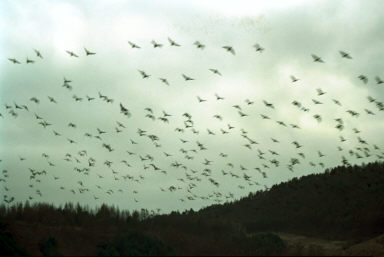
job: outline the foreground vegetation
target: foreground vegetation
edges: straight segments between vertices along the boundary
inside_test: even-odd
[[[50,256],[65,255],[133,256],[138,255],[282,255],[300,253],[292,251],[276,232],[282,232],[310,236],[332,240],[345,240],[354,244],[384,234],[384,163],[372,163],[367,165],[347,167],[337,167],[320,174],[310,175],[274,186],[269,191],[254,193],[236,202],[212,206],[198,211],[174,212],[170,214],[153,216],[146,210],[136,211],[132,213],[104,205],[95,211],[82,206],[69,203],[62,207],[57,207],[47,204],[19,204],[8,207],[0,206],[0,217],[3,224],[2,232],[0,236],[1,244],[6,245],[14,255],[26,255],[25,247],[30,254]],[[323,254],[319,250],[313,254]]]

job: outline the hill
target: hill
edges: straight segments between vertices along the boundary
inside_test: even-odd
[[[340,166],[320,174],[313,174],[276,185],[267,191],[254,193],[238,201],[221,205],[210,206],[199,211],[174,212],[164,215],[153,215],[146,210],[136,211],[132,213],[104,205],[95,210],[69,203],[61,207],[41,203],[32,205],[28,203],[0,207],[0,218],[5,227],[1,230],[10,233],[17,244],[23,246],[31,255],[185,255],[246,255],[341,254],[345,255],[358,254],[382,254],[384,243],[382,236],[384,232],[384,164],[376,162],[360,166]],[[12,249],[20,249],[16,244]]]

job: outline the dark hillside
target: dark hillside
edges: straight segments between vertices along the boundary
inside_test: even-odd
[[[321,247],[332,245],[330,253],[338,254],[355,244],[359,243],[359,247],[351,248],[366,252],[363,241],[382,235],[384,231],[384,163],[373,163],[362,166],[340,167],[328,170],[324,173],[311,175],[276,185],[267,191],[254,193],[236,202],[208,207],[197,212],[187,211],[183,213],[175,212],[165,215],[154,215],[146,210],[136,211],[132,213],[103,205],[96,211],[79,205],[67,204],[59,208],[48,204],[21,204],[0,207],[0,218],[7,226],[5,230],[13,235],[17,245],[24,247],[31,255],[131,255],[273,255],[296,254],[323,254],[319,246],[297,246],[299,235],[312,237],[304,242],[320,242]],[[326,240],[340,240],[336,244]],[[303,247],[308,250],[303,252]]]
[[[268,230],[269,231],[280,231],[317,236],[333,239],[342,239],[377,235],[384,232],[384,163],[372,163],[366,165],[348,167],[342,166],[334,168],[323,173],[310,175],[274,186],[267,192],[258,192],[236,202],[222,206],[212,206],[200,211],[199,215],[206,217],[219,217],[243,224],[248,232]]]

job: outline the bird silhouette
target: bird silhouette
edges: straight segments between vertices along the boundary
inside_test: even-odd
[[[67,53],[72,57],[78,57],[78,55],[71,51],[66,50]]]
[[[142,70],[138,70],[141,75],[143,79],[148,78],[151,76],[149,75],[143,71]]]
[[[17,59],[13,58],[8,58],[8,60],[15,64],[20,64],[20,63]]]
[[[134,43],[130,41],[128,41],[128,42],[131,47],[131,48],[135,48],[140,49],[141,47]]]
[[[168,36],[168,40],[171,46],[181,47],[180,46],[180,45],[170,38]]]
[[[206,99],[202,99],[201,97],[197,96],[198,101],[199,103],[207,101]]]
[[[339,52],[342,57],[348,59],[352,59],[352,57],[350,56],[351,55],[345,52],[340,50]]]
[[[268,101],[263,100],[264,105],[267,107],[274,109],[274,105],[271,103],[266,102]]]
[[[362,82],[363,80],[364,84],[367,84],[368,82],[368,78],[364,75],[359,75],[358,77]]]
[[[375,79],[377,84],[383,84],[384,82],[379,76],[376,76]]]
[[[167,79],[163,78],[159,78],[160,81],[168,86],[170,85]]]
[[[191,81],[195,79],[193,78],[192,78],[184,74],[182,74],[182,78],[183,77],[185,81]]]
[[[41,53],[39,52],[41,51],[36,50],[35,48],[34,51],[37,57],[41,58],[42,60],[43,58],[43,57]]]
[[[216,100],[224,100],[224,97],[219,96],[216,92],[215,94]]]
[[[312,56],[314,62],[318,62],[323,63],[325,62],[321,59],[322,58],[314,54],[310,55]]]
[[[290,77],[292,82],[297,82],[299,79],[292,75]]]
[[[30,60],[27,56],[26,60],[26,64],[28,64],[33,63],[31,64],[35,63],[35,61],[31,59]]]
[[[151,43],[152,44],[154,48],[161,48],[163,45],[159,43],[158,43],[154,40],[152,40]]]
[[[93,55],[97,54],[94,52],[92,52],[88,50],[84,47],[84,50],[86,54],[86,56]]]
[[[229,46],[224,46],[221,48],[223,48],[228,52],[229,52],[233,55],[235,55],[235,51],[233,47]]]
[[[205,47],[206,46],[198,41],[195,41],[194,44],[197,48],[203,50]]]
[[[252,46],[255,48],[256,52],[258,52],[262,53],[265,49],[262,47],[257,43]]]
[[[215,74],[222,76],[222,74],[216,69],[208,69]]]

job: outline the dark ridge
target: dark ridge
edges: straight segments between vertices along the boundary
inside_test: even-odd
[[[207,207],[197,212],[192,210],[181,213],[176,211],[169,214],[157,215],[144,209],[132,212],[120,211],[117,207],[104,205],[95,210],[69,203],[60,207],[42,203],[33,205],[29,203],[0,206],[0,218],[7,226],[7,230],[14,236],[16,243],[23,246],[33,255],[192,255],[276,255],[292,253],[277,234],[282,232],[309,236],[331,240],[346,240],[359,242],[384,234],[384,165],[381,161],[357,166],[342,166],[327,170],[323,173],[306,176],[276,185],[267,191],[252,193],[239,201]]]

